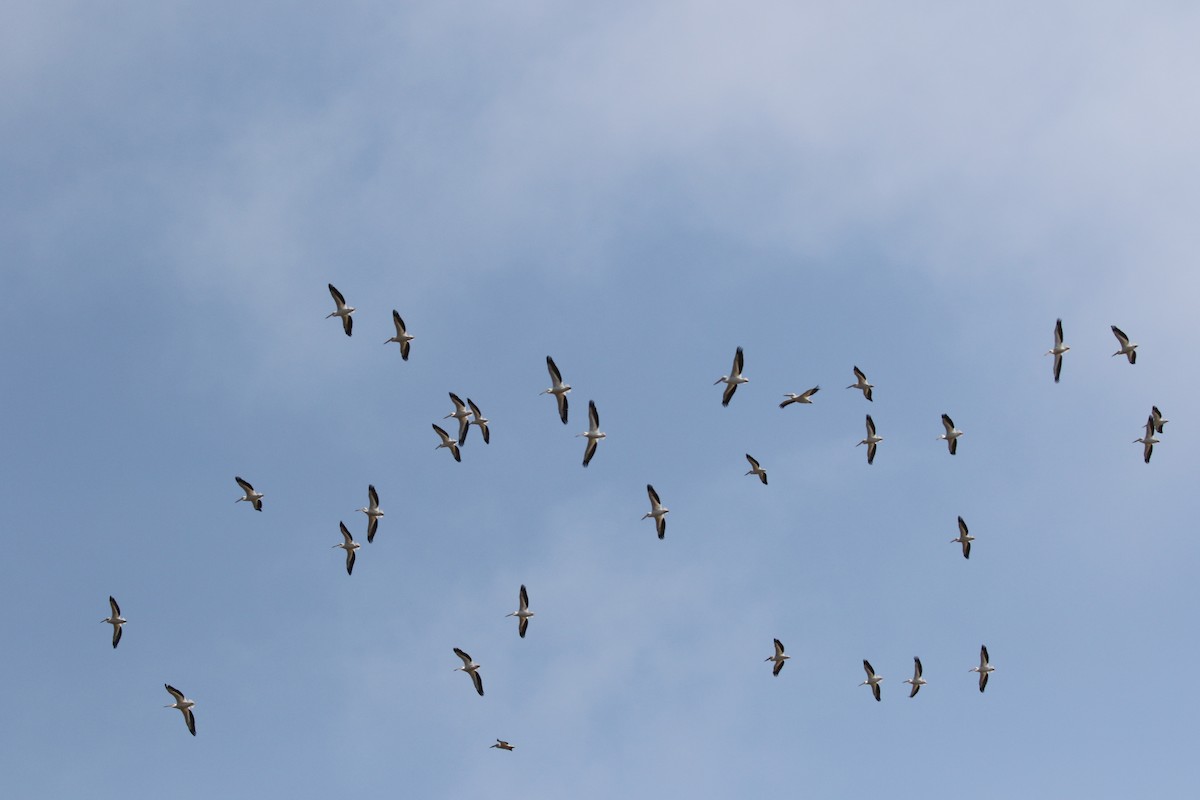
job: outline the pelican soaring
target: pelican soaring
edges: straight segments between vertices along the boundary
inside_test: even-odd
[[[566,396],[571,390],[571,386],[563,382],[560,371],[551,357],[547,355],[546,359],[547,367],[552,383],[551,387],[544,390],[540,394],[552,394],[556,399],[560,418],[564,425],[568,423],[568,400]]]
[[[949,416],[943,413],[940,417],[945,430],[945,434],[941,434],[936,438],[946,441],[951,455],[956,455],[957,441],[960,436],[963,435],[963,431],[957,429]]]
[[[867,400],[873,402],[872,391],[873,385],[868,382],[865,374],[857,366],[853,366],[853,371],[856,377],[856,382],[846,387],[848,389],[860,389]]]
[[[497,739],[495,744],[489,746],[492,748],[496,748],[508,751],[511,751],[515,749],[515,746],[504,740]]]
[[[869,465],[872,464],[875,456],[877,444],[883,440],[882,437],[876,435],[876,427],[870,414],[866,415],[866,423],[867,437],[855,446],[867,444],[867,460]]]
[[[408,361],[410,350],[410,343],[414,338],[412,335],[408,334],[403,320],[396,310],[393,310],[393,319],[397,335],[385,341],[384,344],[396,342],[399,343],[402,360]]]
[[[1144,446],[1144,462],[1148,464],[1151,458],[1153,449],[1153,445],[1161,441],[1154,436],[1155,430],[1154,418],[1152,414],[1147,420],[1145,432],[1142,438],[1135,439],[1133,443],[1142,443]]]
[[[778,676],[783,667],[786,660],[790,658],[784,651],[784,646],[778,638],[774,639],[774,655],[765,659],[765,661],[774,661],[773,676]]]
[[[378,495],[374,486],[370,484],[368,488],[369,500],[369,506],[358,508],[357,511],[365,513],[368,519],[368,532],[367,536],[368,544],[372,542],[377,530],[378,519],[386,514],[380,509]]]
[[[589,429],[582,433],[576,435],[577,439],[580,436],[586,437],[586,443],[585,452],[582,464],[586,468],[595,454],[597,446],[599,440],[606,438],[606,433],[599,431],[599,422],[598,413],[594,401],[589,401]]]
[[[454,392],[448,392],[449,396],[456,409],[442,419],[454,418],[458,421],[459,431],[458,429],[457,443],[460,447],[465,443],[465,439],[469,428],[469,420],[471,413],[461,399]]]
[[[469,429],[470,424],[478,426],[486,444],[490,444],[490,431],[488,427],[489,420],[483,416],[477,405],[468,397],[467,402],[473,417],[467,424]]]
[[[914,674],[912,679],[907,679],[903,682],[912,686],[910,698],[915,697],[921,686],[926,685],[927,681],[922,677],[923,669],[920,659],[914,656]]]
[[[876,675],[868,660],[863,659],[863,666],[868,679],[858,685],[869,685],[877,702],[881,700],[881,694],[880,685],[883,680],[882,676]]]
[[[247,501],[252,505],[255,510],[261,512],[262,508],[262,499],[265,494],[255,491],[250,483],[239,477],[235,476],[235,480],[244,492],[244,496],[237,499],[235,502]]]
[[[109,599],[111,611],[111,616],[100,621],[107,623],[112,624],[113,630],[112,646],[115,650],[122,636],[122,626],[128,621],[121,616],[119,605],[116,600],[110,595]]]
[[[819,384],[799,395],[792,393],[785,393],[786,400],[779,404],[780,409],[785,408],[789,405],[794,404],[812,404],[811,397],[820,390]]]
[[[478,671],[481,665],[474,662],[469,654],[457,647],[452,650],[463,662],[463,667],[455,667],[455,671],[463,671],[470,675],[474,684],[476,691],[480,696],[484,696],[484,691],[481,677]]]
[[[506,615],[506,617],[512,617],[514,616],[518,618],[518,630],[520,638],[525,638],[530,618],[535,615],[529,608],[528,594],[525,586],[521,584],[519,592],[519,607],[517,611]]]
[[[1111,329],[1119,344],[1119,349],[1112,356],[1124,355],[1130,364],[1135,364],[1137,355],[1136,351],[1138,346],[1136,343],[1131,343],[1129,339],[1124,332],[1120,330],[1117,326],[1113,325]]]
[[[1163,434],[1163,426],[1170,420],[1164,418],[1157,406],[1152,406],[1151,416],[1154,422],[1154,428],[1156,433]]]
[[[183,693],[168,684],[164,684],[165,689],[174,697],[175,702],[163,707],[168,708],[175,708],[181,711],[188,729],[193,736],[196,736],[195,721],[192,709],[195,704],[192,700],[186,698]]]
[[[1062,366],[1062,356],[1072,348],[1063,342],[1062,320],[1057,318],[1054,334],[1054,344],[1053,348],[1045,353],[1045,355],[1054,355],[1053,370],[1054,380],[1057,384],[1060,378]]]
[[[743,376],[742,372],[744,368],[744,356],[742,347],[737,347],[731,373],[728,376],[724,375],[717,379],[713,384],[726,383],[727,385],[723,394],[722,405],[727,407],[735,392],[738,385],[748,382],[750,380]]]
[[[957,538],[950,540],[951,543],[961,543],[963,555],[965,559],[969,559],[971,544],[975,537],[969,535],[967,526],[962,517],[960,515],[957,519],[958,523],[959,535]]]
[[[461,462],[461,453],[457,441],[450,437],[447,432],[436,424],[432,424],[432,429],[442,438],[442,443],[436,446],[435,449],[446,448],[450,451],[457,462]]]
[[[348,575],[352,574],[356,558],[356,550],[360,547],[359,543],[355,542],[344,523],[339,522],[341,533],[345,542],[332,546],[335,548],[343,548],[346,552],[346,570]]]
[[[756,475],[761,481],[763,485],[768,485],[768,480],[766,471],[762,469],[758,461],[748,454],[744,454],[746,459],[752,468],[744,475]]]
[[[647,491],[651,505],[651,511],[643,516],[642,519],[653,518],[656,526],[658,538],[664,539],[665,535],[665,516],[670,510],[661,504],[658,494],[652,485],[647,484]]]
[[[336,306],[335,311],[331,312],[325,319],[335,316],[340,316],[346,336],[351,336],[353,324],[351,315],[356,309],[346,304],[343,296],[332,284],[328,284],[329,291],[335,302]]]
[[[990,666],[987,648],[983,645],[980,652],[980,663],[978,667],[972,667],[969,671],[979,673],[979,690],[981,693],[985,690],[990,672],[994,671],[994,667]]]

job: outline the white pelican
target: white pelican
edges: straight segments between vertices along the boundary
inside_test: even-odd
[[[937,437],[940,440],[945,440],[948,445],[949,453],[955,456],[957,447],[957,439],[964,433],[957,429],[949,416],[943,413],[941,417],[945,432]]]
[[[445,447],[449,449],[456,461],[461,462],[461,454],[459,448],[458,443],[448,435],[446,431],[434,423],[431,428],[442,438],[442,443],[436,446],[435,450]]]
[[[571,390],[571,386],[563,383],[560,371],[551,357],[547,355],[546,360],[547,366],[553,385],[538,394],[544,394],[551,393],[555,398],[558,405],[559,415],[564,425],[568,422],[568,400],[566,396]]]
[[[818,385],[798,395],[794,393],[785,393],[786,400],[778,405],[781,409],[786,407],[791,404],[812,404],[811,396],[819,391],[820,387]]]
[[[344,539],[343,543],[334,545],[333,548],[343,548],[346,552],[346,566],[347,574],[351,575],[356,559],[356,555],[355,551],[360,547],[359,543],[355,542],[343,522],[339,522],[341,533]]]
[[[869,465],[872,464],[875,456],[877,443],[883,441],[882,437],[877,436],[875,426],[872,417],[868,414],[866,417],[866,423],[867,437],[855,446],[867,444],[867,460]]]
[[[773,675],[777,676],[782,669],[786,660],[791,657],[784,653],[784,646],[777,637],[774,641],[774,647],[775,651],[773,656],[766,658],[765,661],[771,661],[775,662],[773,669]]]
[[[254,509],[261,512],[262,508],[262,499],[265,494],[255,491],[250,483],[239,477],[235,476],[235,480],[243,490],[245,495],[239,498],[235,502],[247,501],[252,504]]]
[[[1154,421],[1154,426],[1155,432],[1160,434],[1163,433],[1163,426],[1170,420],[1164,418],[1157,406],[1152,406],[1151,416]]]
[[[402,360],[407,361],[410,353],[410,342],[415,338],[407,332],[405,323],[396,310],[393,310],[393,319],[397,335],[385,341],[384,344],[395,342],[399,343]]]
[[[497,739],[496,744],[489,746],[492,748],[496,748],[508,751],[511,751],[515,749],[515,746],[510,744],[508,741]]]
[[[378,495],[374,486],[370,484],[368,488],[369,498],[369,506],[358,508],[357,511],[365,513],[368,519],[368,533],[367,535],[368,543],[372,543],[376,532],[379,518],[386,515],[380,508]]]
[[[868,382],[866,376],[857,366],[853,366],[853,371],[856,377],[856,382],[846,387],[848,389],[860,389],[867,400],[873,402],[872,393],[873,385]]]
[[[482,680],[478,671],[481,665],[474,662],[468,654],[456,646],[453,651],[463,662],[464,666],[455,668],[455,671],[463,671],[467,673],[471,676],[477,692],[480,696],[484,695]]]
[[[736,351],[731,374],[726,376],[724,375],[717,379],[713,384],[726,383],[727,385],[723,394],[722,405],[727,407],[734,394],[738,385],[750,381],[741,374],[744,367],[744,358],[743,349],[739,346]]]
[[[489,420],[483,416],[477,405],[469,398],[466,399],[474,418],[467,423],[469,429],[469,425],[478,425],[486,444],[490,444],[490,432],[488,426]]]
[[[347,336],[352,336],[353,321],[350,315],[356,310],[354,307],[347,306],[343,296],[332,284],[328,284],[329,291],[335,302],[336,306],[335,311],[327,315],[326,319],[335,316],[341,317],[344,330]]]
[[[583,467],[587,467],[595,452],[599,440],[606,438],[606,433],[599,431],[599,422],[598,413],[594,401],[589,401],[589,430],[576,435],[576,437],[582,436],[587,438],[583,462]]]
[[[928,683],[922,676],[923,670],[921,662],[918,657],[914,657],[914,675],[912,679],[907,679],[903,682],[911,685],[912,689],[910,695],[910,699],[916,696],[921,686]]]
[[[643,516],[642,519],[653,518],[656,525],[657,534],[660,540],[665,538],[665,516],[670,510],[661,504],[658,494],[651,484],[647,484],[647,490],[651,506],[651,511]]]
[[[866,680],[858,685],[869,685],[877,702],[881,700],[881,695],[880,684],[883,680],[882,676],[876,675],[868,660],[863,659],[863,666],[868,676]]]
[[[1134,440],[1134,443],[1142,443],[1144,446],[1144,461],[1148,464],[1152,456],[1153,445],[1161,441],[1154,437],[1155,428],[1153,414],[1147,420],[1145,433],[1143,437]]]
[[[459,446],[463,446],[469,427],[469,420],[471,413],[461,399],[454,392],[448,392],[449,395],[455,407],[454,411],[442,418],[444,419],[455,418],[458,422],[459,429],[458,431],[457,442]]]
[[[167,708],[175,708],[181,711],[184,717],[187,727],[192,735],[196,736],[195,721],[192,709],[195,704],[192,700],[186,698],[183,693],[168,684],[164,684],[165,689],[175,698],[175,703],[165,706]]]
[[[1054,347],[1045,353],[1045,355],[1054,355],[1053,371],[1055,383],[1058,383],[1060,378],[1062,366],[1062,358],[1063,354],[1071,349],[1069,345],[1064,344],[1063,339],[1062,323],[1061,319],[1057,319],[1054,334]]]
[[[109,599],[111,611],[111,616],[100,621],[112,624],[113,630],[112,646],[115,650],[122,636],[122,627],[127,621],[121,615],[119,606],[116,600],[111,595]]]
[[[990,666],[988,652],[986,646],[981,646],[980,657],[980,666],[971,668],[969,671],[979,673],[979,689],[981,693],[985,690],[990,672],[994,671],[994,667]]]
[[[952,543],[961,543],[964,558],[969,559],[971,547],[971,543],[976,538],[969,535],[967,526],[962,517],[958,516],[959,537],[949,541]]]
[[[744,475],[756,475],[761,481],[763,485],[768,485],[768,480],[766,470],[762,469],[758,461],[748,454],[744,454],[751,467],[751,469]]]
[[[519,632],[520,638],[524,638],[527,631],[529,620],[535,614],[529,610],[529,604],[527,592],[525,586],[521,584],[519,594],[519,609],[515,612],[506,615],[506,617],[510,617],[514,616],[518,618]]]
[[[1126,356],[1130,364],[1135,364],[1137,355],[1136,350],[1138,346],[1136,343],[1131,343],[1125,333],[1116,326],[1114,324],[1111,329],[1120,346],[1118,351],[1112,354],[1112,356],[1122,355]]]

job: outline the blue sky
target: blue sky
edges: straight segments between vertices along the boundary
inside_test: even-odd
[[[1,320],[9,554],[0,567],[11,610],[0,743],[13,796],[161,797],[266,796],[729,796],[776,791],[826,797],[1178,794],[1197,779],[1190,755],[1197,705],[1182,671],[1200,657],[1194,638],[1193,417],[1200,114],[1193,101],[1200,13],[1187,4],[923,4],[433,3],[322,5],[10,3],[0,30],[0,245],[10,302]],[[475,400],[493,422],[490,447],[471,434],[460,465],[433,446],[452,391]],[[567,427],[545,396],[547,353],[574,387]],[[1134,443],[1152,403],[1172,419],[1148,466]],[[715,385],[740,345],[750,380],[724,409]],[[580,468],[589,398],[608,433],[589,469]],[[330,281],[358,308],[351,339],[328,314]],[[358,513],[372,482],[387,513],[371,546]],[[1046,352],[1059,316],[1072,349],[1056,386]],[[664,542],[645,520],[647,482],[671,509]],[[189,736],[162,683],[196,699],[197,738]],[[394,308],[416,336],[408,363],[388,345]],[[130,622],[116,652],[102,619],[111,593]],[[482,664],[485,698],[455,671],[457,645]],[[363,540],[353,577],[344,573],[338,521]],[[869,412],[885,438],[871,467],[857,443]],[[1114,358],[1113,323],[1142,345],[1135,367]],[[984,696],[969,670],[984,642],[997,669]],[[966,432],[953,459],[936,438],[944,411]],[[523,582],[536,615],[522,641],[511,618]],[[237,503],[237,474],[266,494],[261,515]],[[873,404],[844,389],[857,363],[877,386]],[[950,542],[961,514],[977,537],[970,562]],[[884,676],[882,704],[861,686],[863,657]],[[778,636],[792,658],[776,679],[764,661]],[[817,385],[814,405],[777,409],[783,394]],[[916,655],[930,684],[912,701],[904,691]],[[770,472],[769,487],[743,475],[748,451]],[[518,745],[512,754],[487,748],[498,736]]]

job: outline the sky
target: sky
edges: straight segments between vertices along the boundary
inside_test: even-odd
[[[1196,700],[1184,671],[1200,659],[1191,613],[1200,545],[1192,530],[1198,289],[1200,11],[1189,3],[654,3],[450,2],[307,4],[17,2],[0,25],[0,264],[10,302],[0,319],[5,437],[0,496],[10,543],[0,573],[9,605],[0,765],[13,797],[478,797],[726,797],[772,792],[819,797],[1177,796],[1193,788]],[[475,400],[492,422],[489,446],[473,430],[456,464],[429,427],[451,411],[449,391]],[[545,396],[549,354],[573,388],[568,426]],[[1148,465],[1137,439],[1152,404],[1171,419]],[[725,409],[717,385],[741,345],[748,379]],[[589,468],[581,468],[589,399],[607,434]],[[1071,348],[1056,386],[1047,351],[1059,317]],[[373,544],[365,544],[367,484],[377,487],[385,513]],[[190,737],[163,684],[194,698],[198,736]],[[415,337],[409,362],[388,344],[395,308]],[[331,282],[356,309],[352,338],[332,319]],[[485,697],[455,670],[457,646],[481,663]],[[648,519],[647,482],[671,510],[662,542]],[[536,613],[523,640],[511,618],[523,583]],[[1114,357],[1114,323],[1140,344],[1136,366]],[[872,466],[859,446],[868,412],[884,438]],[[353,576],[346,576],[338,522],[362,542]],[[953,458],[938,439],[944,412],[965,432]],[[265,493],[261,514],[238,502],[237,474]],[[109,594],[129,621],[118,649],[110,647]],[[996,668],[983,695],[972,672],[984,643]],[[845,388],[857,364],[875,385],[873,403]],[[821,385],[812,405],[778,409],[783,394]],[[881,704],[862,686],[864,658],[884,677]],[[976,538],[969,561],[952,542],[961,515]],[[745,476],[747,452],[768,470],[770,485]],[[930,683],[907,698],[914,655]],[[772,638],[792,657],[772,678]]]

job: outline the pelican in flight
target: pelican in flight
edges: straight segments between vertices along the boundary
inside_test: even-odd
[[[552,383],[551,387],[544,390],[540,394],[552,394],[557,402],[559,415],[564,425],[568,423],[568,400],[566,396],[571,390],[572,386],[563,383],[560,371],[551,357],[547,355],[546,362]]]
[[[1119,350],[1111,355],[1114,356],[1122,355],[1126,356],[1130,364],[1135,364],[1137,355],[1136,350],[1138,346],[1136,343],[1131,343],[1127,335],[1116,326],[1114,324],[1111,329],[1119,344]]]
[[[647,484],[647,491],[651,505],[651,511],[643,516],[642,519],[653,518],[656,525],[657,534],[660,540],[665,538],[665,516],[670,510],[661,504],[660,498],[652,485]]]
[[[1062,358],[1063,354],[1070,350],[1070,346],[1063,343],[1062,319],[1057,319],[1054,334],[1054,347],[1044,354],[1054,356],[1053,368],[1054,380],[1057,384],[1060,378],[1062,366]]]
[[[345,542],[332,546],[335,548],[343,548],[346,552],[346,566],[347,574],[351,575],[356,559],[356,555],[355,551],[360,547],[359,543],[355,542],[343,522],[339,522],[341,533]]]
[[[186,698],[182,692],[168,684],[164,684],[165,689],[175,698],[175,703],[163,707],[168,708],[175,708],[181,711],[188,729],[193,736],[196,736],[195,721],[192,709],[195,704],[192,700]]]
[[[774,661],[773,676],[778,676],[783,667],[786,660],[790,658],[784,651],[784,647],[780,640],[776,638],[774,640],[774,655],[767,658],[763,661]]]
[[[1143,437],[1134,440],[1134,443],[1142,443],[1144,446],[1144,461],[1148,464],[1151,458],[1154,444],[1161,441],[1154,437],[1155,429],[1153,414],[1147,420],[1145,433]]]
[[[880,684],[883,680],[882,676],[877,675],[868,661],[864,659],[862,663],[868,679],[858,685],[869,685],[877,702],[881,700],[881,695]]]
[[[328,284],[328,289],[336,304],[336,310],[327,315],[326,319],[335,316],[341,317],[344,330],[347,336],[352,336],[352,331],[353,323],[351,315],[356,309],[346,305],[343,295],[331,284]]]
[[[453,651],[463,662],[464,667],[456,667],[454,671],[463,671],[467,673],[471,676],[477,692],[480,696],[484,695],[482,680],[478,671],[481,665],[474,662],[468,654],[456,646]]]
[[[867,444],[867,460],[869,465],[872,464],[875,456],[877,444],[883,440],[882,437],[876,435],[876,427],[870,414],[866,415],[866,423],[867,437],[855,446]]]
[[[950,454],[955,456],[957,447],[957,439],[964,433],[955,427],[953,422],[949,416],[943,413],[941,417],[945,432],[937,437],[940,440],[946,440]]]
[[[971,547],[971,543],[976,538],[969,535],[967,526],[962,517],[958,516],[959,537],[951,540],[951,543],[960,543],[962,547],[963,555],[965,559],[969,559]]]
[[[511,751],[515,749],[515,746],[510,744],[508,741],[497,739],[495,744],[489,746],[492,748],[496,748],[508,751]]]
[[[407,361],[410,353],[410,343],[414,338],[412,335],[408,334],[403,320],[396,310],[393,310],[393,319],[397,335],[385,341],[384,344],[396,342],[399,343],[402,360]]]
[[[761,481],[763,485],[768,485],[768,480],[766,470],[762,469],[758,461],[748,454],[745,454],[745,457],[752,468],[744,475],[756,475]]]
[[[235,480],[245,493],[243,497],[238,498],[235,502],[247,501],[252,504],[254,509],[261,512],[262,508],[262,499],[265,494],[255,491],[250,483],[239,477],[235,476]]]
[[[1170,420],[1164,418],[1157,406],[1152,406],[1151,416],[1154,421],[1154,426],[1155,432],[1160,434],[1163,433],[1163,426]]]
[[[787,393],[784,395],[787,399],[778,405],[781,409],[793,404],[812,404],[811,397],[820,390],[818,385],[798,395],[794,393]]]
[[[994,667],[990,666],[988,652],[986,646],[981,646],[980,657],[980,665],[969,670],[971,672],[975,672],[979,674],[979,690],[981,693],[985,690],[990,672],[994,671]]]
[[[587,467],[594,455],[599,440],[606,438],[606,433],[599,431],[599,422],[598,413],[594,401],[589,401],[589,429],[582,433],[576,435],[577,439],[580,436],[586,437],[586,443],[585,452],[583,460],[583,467]]]
[[[525,586],[521,584],[519,594],[519,609],[515,612],[506,615],[506,617],[512,617],[514,616],[518,618],[518,629],[520,638],[525,638],[530,618],[535,615],[529,608],[528,594]]]
[[[848,389],[860,389],[867,400],[873,402],[872,393],[873,385],[868,382],[866,376],[857,366],[853,366],[853,371],[856,377],[856,382],[846,387]]]
[[[436,446],[435,449],[448,448],[457,462],[461,462],[461,455],[458,444],[455,440],[450,437],[446,431],[434,423],[431,428],[442,438],[442,443]]]
[[[488,426],[489,420],[483,416],[477,405],[468,397],[467,402],[470,408],[473,418],[467,423],[468,429],[470,425],[477,425],[483,437],[486,444],[490,444],[490,432]]]
[[[921,686],[926,685],[927,681],[922,677],[923,669],[920,659],[914,656],[914,674],[912,679],[907,679],[903,682],[911,685],[910,699],[916,696]]]
[[[717,379],[713,384],[726,383],[727,385],[723,394],[722,405],[727,407],[736,390],[738,385],[748,382],[750,380],[743,376],[742,372],[744,368],[744,356],[742,347],[739,346],[736,351],[732,369],[730,375],[724,375]]]
[[[378,495],[374,486],[370,484],[368,488],[369,500],[369,506],[358,508],[357,511],[365,513],[368,519],[368,533],[367,535],[368,543],[372,543],[376,532],[379,518],[386,514],[380,509]]]
[[[119,605],[116,600],[110,595],[109,599],[111,611],[111,616],[100,621],[112,624],[113,630],[112,646],[115,650],[122,636],[122,626],[128,621],[121,616]]]
[[[463,446],[469,427],[469,420],[471,413],[461,399],[454,392],[448,392],[449,396],[455,406],[455,410],[442,419],[455,418],[458,422],[458,431],[457,442],[459,446]]]

